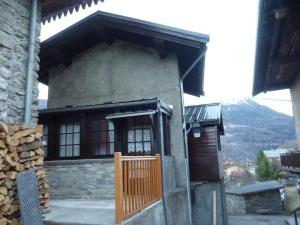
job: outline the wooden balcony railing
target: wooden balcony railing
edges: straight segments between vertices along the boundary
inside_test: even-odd
[[[115,213],[116,223],[119,224],[125,219],[129,217],[151,204],[161,199],[162,195],[161,173],[160,160],[160,155],[158,154],[154,156],[122,156],[120,152],[116,152],[114,156],[115,170]]]
[[[291,153],[282,154],[280,155],[281,161],[281,166],[285,168],[296,170],[296,169],[300,170],[300,152],[289,152]]]

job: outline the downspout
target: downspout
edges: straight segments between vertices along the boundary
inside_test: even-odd
[[[204,44],[204,48],[201,53],[192,64],[186,71],[182,76],[180,79],[180,89],[182,100],[182,119],[183,127],[184,143],[185,163],[186,183],[188,203],[189,219],[189,224],[192,225],[192,208],[191,195],[190,180],[189,165],[189,161],[188,142],[187,133],[185,115],[184,96],[183,83],[184,79],[189,75],[192,70],[200,61],[205,55],[207,48]]]
[[[37,11],[37,1],[39,0],[32,0],[31,15],[30,27],[29,42],[29,50],[28,54],[27,71],[26,89],[25,102],[25,114],[24,118],[25,126],[28,126],[27,127],[31,125],[32,105],[32,95],[33,83],[34,63],[35,42],[36,33],[36,29]]]
[[[160,156],[161,163],[160,161],[161,167],[161,174],[162,192],[162,201],[164,210],[165,224],[168,225],[168,218],[166,200],[165,191],[164,172],[164,163],[163,165],[164,159],[164,145],[163,130],[163,126],[162,121],[163,121],[161,108],[160,103],[158,100],[157,104],[158,112],[159,130],[160,149]]]

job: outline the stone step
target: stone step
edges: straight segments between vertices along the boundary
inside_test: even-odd
[[[115,225],[115,213],[114,204],[115,204],[113,200],[101,200],[97,201],[83,200],[50,200],[50,205],[51,213],[45,214],[44,223],[46,225]]]

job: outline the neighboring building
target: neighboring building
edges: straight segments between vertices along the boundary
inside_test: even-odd
[[[300,68],[300,40],[299,31],[300,9],[297,1],[291,0],[280,1],[270,0],[261,0],[260,5],[256,51],[255,70],[253,89],[253,95],[256,95],[262,92],[285,89],[290,89],[293,106],[293,112],[297,138],[298,148],[300,148],[300,78],[299,74]]]
[[[221,151],[220,135],[224,135],[224,130],[222,113],[220,104],[218,103],[189,106],[186,107],[186,121],[189,127],[188,138],[189,160],[190,177],[192,190],[193,214],[193,220],[194,224],[203,224],[208,225],[213,224],[213,216],[207,216],[209,215],[213,215],[213,210],[216,209],[216,220],[218,225],[228,225],[226,206],[224,184],[224,180],[223,161]]]
[[[283,149],[280,148],[272,150],[267,150],[263,151],[266,157],[270,162],[274,161],[278,163],[279,166],[280,164],[280,155],[285,154],[289,152],[293,151],[293,149]]]
[[[24,122],[25,112],[27,107],[27,112],[31,112],[31,115],[28,114],[29,118],[32,123],[36,123],[38,115],[37,109],[38,105],[38,83],[39,57],[39,39],[41,22],[53,18],[60,17],[64,14],[68,13],[72,13],[75,8],[77,12],[80,6],[84,7],[98,1],[99,0],[74,0],[70,1],[52,0],[44,0],[40,1],[36,0],[1,0],[0,3],[0,122],[11,123],[19,123]],[[32,82],[28,81],[28,73],[32,74]],[[32,88],[25,89],[28,83],[32,84]],[[29,61],[29,53],[32,52],[32,59]],[[26,96],[28,96],[28,103],[26,108]],[[32,99],[30,96],[32,93]]]
[[[226,196],[227,210],[229,215],[239,215],[256,214],[265,215],[272,214],[277,215],[283,213],[281,202],[280,192],[279,190],[284,187],[277,181],[267,181],[265,182],[259,182],[255,184],[252,184],[233,189],[226,190]]]
[[[45,126],[44,138],[48,141],[46,162],[49,178],[51,198],[62,199],[72,197],[78,199],[114,199],[114,181],[113,154],[121,151],[123,155],[142,156],[161,154],[163,181],[163,205],[164,215],[168,224],[189,224],[189,173],[185,148],[184,111],[183,92],[198,96],[203,95],[203,82],[204,58],[208,36],[201,34],[103,12],[96,12],[42,43],[40,52],[41,66],[39,74],[40,81],[49,86],[48,109],[40,110],[39,119]]]
[[[256,162],[253,160],[251,160],[247,158],[246,161],[242,162],[241,165],[245,167],[250,174],[254,175],[256,174],[255,169],[256,171]]]
[[[230,164],[224,165],[224,172],[225,176],[224,177],[225,183],[225,187],[228,188],[234,188],[250,184],[255,183],[256,181],[255,173],[253,174],[250,173],[247,169],[247,168],[237,163],[232,163],[234,164]]]

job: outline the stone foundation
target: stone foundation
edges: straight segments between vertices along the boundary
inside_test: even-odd
[[[114,199],[114,163],[113,159],[83,159],[79,160],[68,160],[50,161],[46,162],[45,167],[47,172],[47,176],[49,180],[50,190],[50,199],[88,199],[92,200],[103,199]]]

